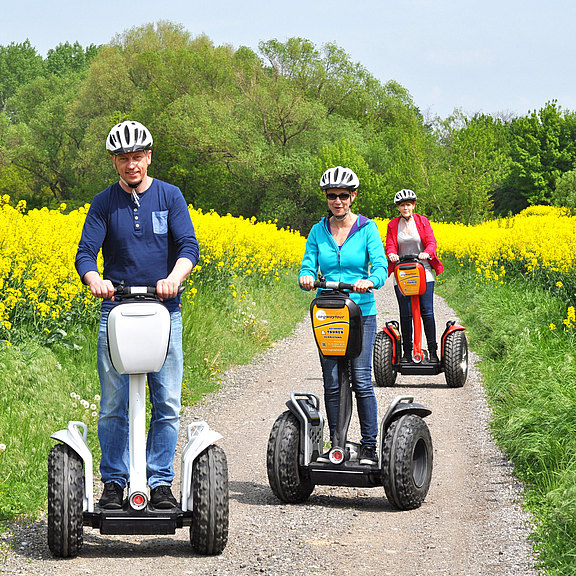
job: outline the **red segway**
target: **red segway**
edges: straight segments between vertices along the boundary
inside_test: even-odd
[[[444,371],[447,385],[454,388],[463,386],[467,378],[468,370],[468,346],[464,327],[453,321],[448,321],[440,342],[440,362],[430,362],[427,350],[422,349],[422,325],[419,296],[426,291],[425,268],[416,255],[401,256],[394,270],[397,285],[402,294],[410,297],[412,309],[413,327],[413,343],[412,360],[409,364],[401,362],[402,338],[397,321],[388,321],[376,337],[373,353],[374,376],[376,385],[382,387],[394,386],[398,373],[409,375],[436,375]]]

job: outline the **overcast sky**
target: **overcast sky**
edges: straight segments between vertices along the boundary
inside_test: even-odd
[[[275,38],[281,41],[297,36],[311,40],[319,49],[325,42],[334,42],[381,81],[395,80],[407,89],[422,112],[446,117],[457,107],[469,115],[479,111],[488,114],[509,113],[525,115],[555,98],[564,110],[576,111],[576,43],[574,39],[575,0],[395,0],[291,0],[280,2],[276,0],[100,0],[93,2],[78,0],[0,0],[0,46],[29,40],[42,56],[60,43],[77,41],[83,46],[108,43],[115,35],[135,26],[165,20],[180,24],[194,37],[204,33],[217,45],[248,46],[256,50],[259,42]]]

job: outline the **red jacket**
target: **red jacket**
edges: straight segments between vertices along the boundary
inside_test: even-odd
[[[430,265],[437,275],[444,271],[444,267],[436,255],[437,243],[429,220],[425,217],[419,214],[413,213],[413,217],[415,221],[416,227],[424,247],[423,251],[430,255]],[[385,246],[385,251],[387,256],[391,253],[399,254],[398,249],[398,231],[400,216],[391,220],[388,225],[387,230]],[[391,275],[397,263],[389,262],[388,274]]]

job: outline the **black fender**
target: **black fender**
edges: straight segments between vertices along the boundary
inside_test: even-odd
[[[298,420],[300,424],[300,464],[304,466],[308,464],[314,457],[314,451],[319,453],[322,451],[324,419],[320,411],[320,399],[316,394],[305,392],[291,392],[290,399],[286,403],[287,407]]]
[[[384,438],[385,433],[390,426],[392,422],[406,414],[414,414],[424,419],[433,412],[422,404],[413,402],[413,397],[409,396],[397,396],[390,404],[386,413],[382,419],[381,424],[380,437]]]

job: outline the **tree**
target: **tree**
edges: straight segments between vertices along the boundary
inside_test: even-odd
[[[505,184],[502,193],[516,199],[517,205],[522,208],[528,205],[550,204],[557,179],[563,173],[573,169],[576,165],[576,114],[562,111],[555,101],[550,101],[539,112],[533,111],[529,116],[516,118],[510,123],[511,142],[510,155],[512,162],[510,175]]]
[[[59,44],[56,48],[48,50],[47,56],[44,62],[45,70],[50,73],[62,76],[72,72],[80,72],[86,70],[98,51],[98,47],[92,44],[85,49],[77,42],[73,44],[66,42],[63,44]]]
[[[21,86],[26,84],[43,73],[43,62],[42,58],[30,44],[29,39],[22,43],[12,43],[7,46],[0,46],[0,110],[4,110],[7,101],[16,91]]]
[[[574,209],[576,208],[576,170],[571,170],[564,173],[556,180],[556,186],[551,198],[551,203],[556,206],[567,207]]]
[[[77,130],[77,125],[69,116],[70,107],[76,96],[81,76],[70,74],[65,77],[54,76],[40,77],[21,87],[7,103],[7,109],[12,122],[7,132],[12,142],[11,161],[18,169],[27,171],[33,176],[35,193],[45,197],[47,190],[55,201],[67,200],[72,197],[82,181],[83,173],[75,168],[74,162],[82,135]]]
[[[444,131],[443,139],[447,152],[446,156],[445,189],[441,202],[443,211],[447,216],[446,220],[463,222],[467,224],[476,224],[492,215],[492,193],[508,175],[510,163],[507,154],[507,127],[499,120],[487,115],[477,114],[470,119],[458,111],[444,122]]]

